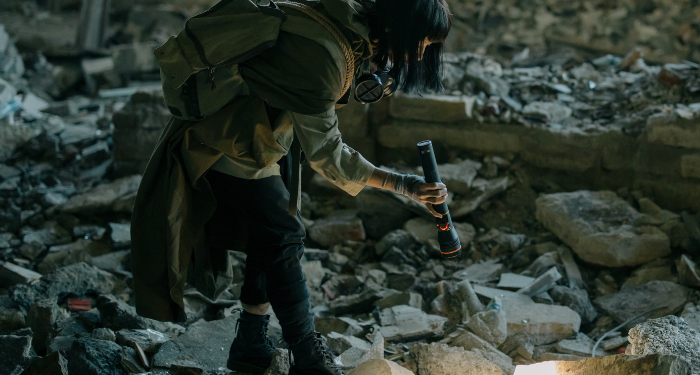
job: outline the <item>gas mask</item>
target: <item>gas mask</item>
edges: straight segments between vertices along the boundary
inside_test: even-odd
[[[375,73],[371,73],[369,59],[364,61],[362,72],[362,75],[356,79],[354,97],[355,95],[355,100],[362,104],[368,104],[375,103],[382,99],[382,98],[391,96],[397,90],[393,80],[389,75],[390,69],[378,69]]]

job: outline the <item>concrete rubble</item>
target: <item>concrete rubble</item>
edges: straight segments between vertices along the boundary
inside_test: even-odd
[[[337,111],[344,140],[374,163],[398,172],[422,174],[414,151],[417,141],[433,139],[441,175],[450,192],[448,203],[464,254],[459,260],[441,260],[434,219],[423,205],[388,192],[368,188],[352,199],[309,169],[303,169],[302,215],[307,228],[306,250],[302,263],[318,329],[347,375],[553,374],[681,375],[700,374],[700,214],[700,78],[697,3],[661,1],[597,5],[589,1],[536,1],[528,6],[508,0],[484,3],[449,0],[456,21],[444,60],[444,94],[400,94],[368,108],[354,103]],[[135,314],[130,261],[130,216],[143,171],[168,120],[152,50],[180,30],[185,19],[212,5],[205,1],[156,0],[135,6],[127,1],[88,1],[82,16],[76,4],[0,5],[0,356],[1,374],[230,374],[225,365],[238,314],[246,254],[229,251],[232,283],[216,302],[185,286],[186,321],[180,325],[149,320]],[[269,375],[288,374],[289,362],[279,323],[271,310],[270,336],[278,348]]]

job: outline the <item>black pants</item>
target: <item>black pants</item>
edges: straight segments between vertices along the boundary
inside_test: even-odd
[[[217,202],[216,212],[206,225],[207,237],[211,247],[219,249],[230,249],[229,244],[233,243],[232,235],[243,219],[247,226],[247,240],[245,277],[240,299],[242,303],[249,305],[259,305],[269,302],[281,324],[285,341],[292,345],[314,330],[313,315],[305,282],[300,263],[304,248],[305,230],[299,215],[294,216],[288,215],[289,194],[280,175],[254,180],[241,179],[209,169],[206,178],[211,186]]]

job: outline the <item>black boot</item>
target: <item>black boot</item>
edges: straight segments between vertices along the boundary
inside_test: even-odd
[[[289,375],[345,375],[338,366],[335,365],[331,351],[323,344],[321,334],[317,332],[312,332],[298,344],[290,346],[294,359],[294,363],[291,367]]]
[[[261,374],[270,366],[274,353],[274,349],[267,335],[267,328],[270,316],[250,314],[244,311],[240,315],[237,324],[237,335],[231,346],[227,363],[229,369],[234,371]]]

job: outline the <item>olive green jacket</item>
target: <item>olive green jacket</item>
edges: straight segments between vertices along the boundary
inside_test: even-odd
[[[270,168],[288,152],[295,132],[311,166],[339,187],[355,196],[364,186],[375,168],[358,153],[344,145],[338,128],[335,107],[342,98],[346,63],[332,54],[324,43],[337,45],[337,41],[322,27],[310,24],[310,29],[326,37],[326,42],[320,43],[296,34],[281,31],[275,46],[240,65],[240,71],[247,87],[241,94],[215,114],[199,122],[184,121],[172,118],[162,134],[146,169],[135,203],[131,226],[132,242],[131,258],[137,312],[142,316],[163,321],[182,321],[184,317],[183,295],[186,281],[212,300],[231,284],[227,253],[209,251],[204,233],[204,225],[213,214],[216,203],[204,173],[221,158],[227,156],[261,169]],[[336,23],[352,46],[358,65],[372,53],[365,16],[372,1],[360,4],[350,0],[303,1],[320,11]],[[283,112],[272,125],[267,118],[265,103]],[[241,232],[242,247],[245,238]],[[283,9],[292,14],[294,10]]]

